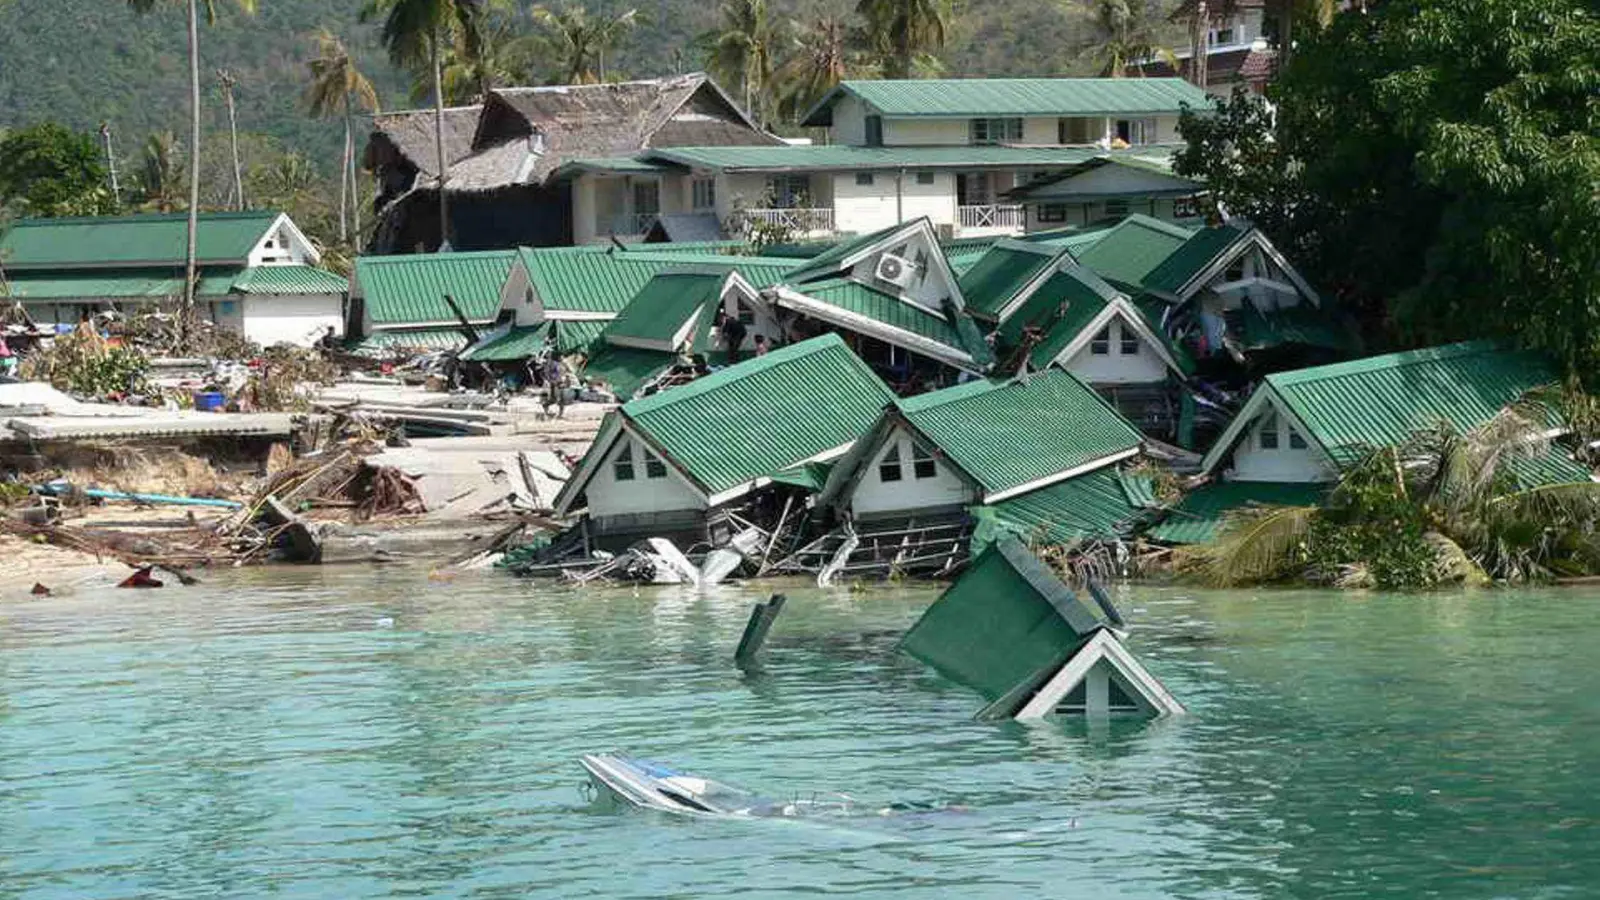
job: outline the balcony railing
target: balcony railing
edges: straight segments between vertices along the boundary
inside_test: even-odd
[[[622,236],[642,235],[649,231],[658,219],[658,213],[626,213],[611,216],[606,222],[608,226],[600,230],[603,235],[607,233]]]
[[[834,231],[834,210],[830,208],[764,208],[746,209],[742,212],[750,222],[783,229],[801,234],[826,233]]]
[[[1025,226],[1024,206],[1018,205],[991,205],[963,205],[958,208],[958,223],[962,230],[991,229],[1022,230]]]

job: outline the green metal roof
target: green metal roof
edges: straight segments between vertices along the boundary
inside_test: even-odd
[[[846,145],[678,147],[645,151],[650,160],[663,160],[698,169],[755,172],[881,170],[932,168],[1058,168],[1076,164],[1106,152],[1095,147],[975,145],[971,146],[926,145],[922,146],[874,147]]]
[[[820,493],[826,484],[834,463],[813,462],[804,464],[780,471],[772,476],[772,481],[799,487],[813,493]]]
[[[1213,102],[1205,92],[1180,78],[975,78],[967,79],[849,80],[842,82],[809,112],[802,124],[815,127],[831,125],[831,106],[846,93],[857,97],[885,117],[958,117],[1140,115],[1177,114],[1183,107],[1208,108]]]
[[[351,352],[366,356],[383,356],[395,351],[408,351],[457,350],[464,348],[468,342],[458,329],[435,328],[431,329],[391,329],[375,331],[353,346]]]
[[[973,534],[973,548],[983,546],[1005,533],[1013,533],[1032,544],[1068,545],[1085,540],[1112,540],[1127,537],[1151,511],[1130,498],[1125,479],[1114,464],[990,506],[971,508],[978,525]]]
[[[24,301],[50,301],[84,299],[156,299],[182,295],[183,278],[181,273],[166,275],[143,271],[76,271],[32,272],[13,275],[8,279],[10,297]]]
[[[1052,262],[1059,251],[1054,248],[1007,241],[995,244],[971,267],[960,276],[959,285],[968,310],[974,315],[990,319],[997,319],[1001,309]]]
[[[698,343],[699,332],[708,330],[721,296],[727,273],[695,269],[691,271],[668,270],[657,274],[640,289],[628,304],[604,330],[608,343],[626,346],[646,342],[667,353],[676,350],[674,340],[693,320],[699,324],[689,334],[692,343]]]
[[[505,333],[472,348],[460,356],[462,360],[480,362],[506,362],[527,359],[537,355],[543,348],[550,330],[547,322],[534,326],[514,327]]]
[[[1173,174],[1172,154],[1150,155],[1133,155],[1129,152],[1108,152],[1103,155],[1071,167],[1069,171],[1041,180],[1035,180],[1012,191],[1005,196],[1016,201],[1030,203],[1048,203],[1098,201],[1121,198],[1184,197],[1205,190],[1205,182]],[[1082,189],[1079,176],[1109,165],[1133,170],[1140,181],[1116,191]]]
[[[1558,373],[1546,358],[1534,353],[1503,350],[1483,341],[1393,354],[1269,375],[1261,389],[1273,392],[1338,464],[1347,464],[1367,448],[1394,445],[1443,419],[1464,430],[1476,428],[1532,389],[1558,381]]]
[[[951,679],[976,691],[992,704],[1010,697],[1009,707],[994,711],[1009,716],[1097,630],[1107,624],[1102,613],[1079,597],[1014,537],[1004,536],[985,549],[925,613],[900,642],[899,648]]]
[[[187,239],[187,215],[179,214],[17,220],[0,237],[0,263],[10,271],[32,268],[62,269],[184,265]],[[201,213],[196,233],[197,259],[201,264],[242,264],[281,214],[276,212]]]
[[[1242,325],[1240,345],[1245,351],[1288,345],[1329,349],[1348,356],[1360,351],[1361,341],[1352,324],[1333,310],[1304,304],[1263,314],[1253,303],[1244,303],[1239,313]]]
[[[736,269],[757,288],[774,283],[795,266],[795,260],[704,252],[632,251],[572,253],[563,248],[524,248],[517,252],[546,311],[620,313],[640,290],[657,274],[669,268],[690,265]]]
[[[1205,543],[1214,537],[1221,522],[1230,511],[1253,505],[1276,506],[1305,506],[1321,503],[1330,485],[1320,484],[1232,481],[1216,481],[1189,491],[1160,524],[1148,530],[1147,535],[1154,540],[1174,544],[1190,544]]]
[[[787,274],[786,280],[791,283],[798,283],[838,274],[843,260],[865,248],[869,247],[905,227],[904,223],[891,226],[867,234],[842,239],[827,249],[811,257],[802,264],[795,267]]]
[[[1197,275],[1233,246],[1248,233],[1246,229],[1231,225],[1218,225],[1204,228],[1196,232],[1139,280],[1148,289],[1174,296]]]
[[[947,458],[981,486],[987,496],[1021,487],[1140,447],[1141,434],[1090,388],[1066,371],[1054,368],[1025,378],[975,381],[896,402],[903,417]]]
[[[1594,472],[1588,467],[1574,460],[1567,448],[1557,443],[1552,443],[1539,455],[1531,457],[1512,457],[1506,463],[1514,482],[1518,488],[1524,490],[1545,486],[1589,481],[1593,480]]]
[[[309,265],[290,265],[262,266],[248,268],[232,281],[232,291],[244,294],[273,294],[294,295],[317,294],[343,294],[349,287],[349,279]]]
[[[1146,275],[1181,247],[1191,236],[1190,230],[1143,215],[1135,214],[1127,217],[1078,255],[1079,262],[1106,278],[1134,285],[1140,284]]]
[[[795,290],[807,296],[842,310],[869,318],[888,326],[935,341],[954,349],[967,352],[963,339],[947,318],[910,304],[893,295],[879,291],[848,278],[840,278],[797,286]]]
[[[604,327],[609,323],[602,321],[579,321],[555,320],[551,323],[554,328],[558,352],[563,355],[588,351],[599,339]]]
[[[619,412],[667,458],[711,494],[721,493],[850,443],[871,427],[894,394],[837,336],[830,334],[772,351],[678,387],[625,404]]]
[[[620,399],[625,401],[633,398],[642,387],[669,369],[676,362],[676,354],[645,349],[610,345],[602,342],[596,345],[594,352],[584,366],[583,377],[587,380],[604,383]]]
[[[624,175],[637,174],[657,174],[662,172],[673,171],[673,167],[656,164],[634,157],[583,158],[571,159],[561,164],[550,176],[553,181],[586,171],[604,174]]]
[[[492,251],[359,257],[356,262],[355,277],[358,291],[363,297],[367,314],[374,325],[455,323],[456,317],[443,299],[444,294],[451,295],[469,320],[476,323],[492,321],[500,310],[502,289],[517,251]]]

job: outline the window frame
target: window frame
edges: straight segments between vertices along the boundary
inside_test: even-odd
[[[1042,203],[1036,209],[1035,218],[1038,223],[1065,223],[1068,217],[1067,204],[1063,203]]]
[[[691,208],[697,211],[715,210],[716,206],[716,177],[695,177],[691,183]]]
[[[855,173],[855,185],[869,187],[875,185],[875,173],[871,172],[861,172],[859,171]]]
[[[1282,449],[1283,443],[1281,432],[1280,418],[1275,409],[1268,412],[1257,429],[1256,434],[1257,449],[1266,452],[1275,452]],[[1268,439],[1270,435],[1270,443]]]
[[[1124,322],[1117,325],[1118,336],[1118,347],[1120,356],[1140,356],[1142,341],[1137,333]]]
[[[904,481],[903,459],[899,442],[895,441],[890,446],[888,450],[880,459],[878,466],[878,479],[880,483],[885,484],[899,483]]]
[[[977,146],[991,146],[1022,142],[1024,132],[1023,119],[1019,117],[982,117],[969,119],[969,144]]]
[[[918,443],[912,442],[912,460],[913,480],[930,480],[938,477],[938,467],[937,458]]]
[[[864,117],[864,142],[867,147],[883,147],[883,117],[878,114],[869,114]]]
[[[633,454],[633,448],[632,441],[624,442],[622,450],[614,457],[611,464],[613,481],[617,483],[632,482],[637,480]]]
[[[937,176],[935,172],[929,171],[918,171],[916,174],[916,183],[919,185],[933,185],[937,183]]]
[[[645,480],[661,480],[667,478],[668,472],[665,462],[653,453],[645,450]]]
[[[1111,332],[1111,327],[1109,323],[1091,338],[1089,347],[1091,356],[1110,356],[1112,339]]]

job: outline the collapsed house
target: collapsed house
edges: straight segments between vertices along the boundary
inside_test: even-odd
[[[592,446],[557,498],[555,511],[564,516],[582,514],[576,530],[586,550],[620,548],[647,537],[666,537],[685,547],[722,545],[754,519],[782,519],[776,506],[789,505],[773,496],[756,496],[766,488],[807,493],[789,473],[838,458],[868,429],[893,394],[837,336],[824,335],[730,366],[686,385],[629,402],[608,414]]]
[[[1532,390],[1558,381],[1558,374],[1547,358],[1535,353],[1501,349],[1488,342],[1473,342],[1385,355],[1268,375],[1202,460],[1201,477],[1210,481],[1190,492],[1150,537],[1169,543],[1197,543],[1209,540],[1228,511],[1248,505],[1311,504],[1319,501],[1345,469],[1376,448],[1396,445],[1443,420],[1462,430],[1477,428]],[[1556,444],[1538,464],[1519,467],[1515,475],[1530,485],[1590,481],[1591,473]]]
[[[1155,717],[1185,713],[1185,709],[1121,642],[1115,630],[1122,621],[1112,604],[1092,588],[1089,599],[1078,595],[1020,541],[1008,536],[995,542],[944,592],[900,642],[900,649],[957,682],[978,692],[988,703],[978,712],[978,718],[1034,720],[1063,715],[1132,715]]]
[[[383,355],[404,351],[460,350],[472,343],[472,335],[493,328],[499,315],[501,291],[516,253],[509,251],[489,251],[476,253],[450,253],[395,256],[364,256],[357,259],[350,281],[350,302],[347,332],[354,341],[355,352],[365,355]]]

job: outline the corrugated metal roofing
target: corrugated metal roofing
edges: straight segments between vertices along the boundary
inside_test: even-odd
[[[602,321],[579,321],[555,320],[551,323],[555,331],[558,352],[564,355],[588,351],[598,340],[607,323]]]
[[[476,346],[461,355],[461,359],[468,361],[487,362],[504,362],[528,359],[538,354],[543,348],[550,330],[548,322],[535,326],[515,327],[494,339]]]
[[[837,275],[843,260],[905,228],[905,224],[896,224],[871,233],[843,239],[794,268],[787,274],[787,280],[793,283],[801,283],[810,280]]]
[[[421,352],[437,350],[460,350],[467,346],[467,339],[456,329],[394,329],[375,331],[354,346],[352,352],[365,356],[386,356],[396,352],[412,351]]]
[[[1160,524],[1148,530],[1147,535],[1154,540],[1174,544],[1190,544],[1205,543],[1214,537],[1221,522],[1230,511],[1253,505],[1284,506],[1304,506],[1321,503],[1330,485],[1323,484],[1229,481],[1217,481],[1191,490]]]
[[[1057,168],[1076,164],[1107,152],[1095,147],[976,145],[970,146],[925,145],[921,146],[873,147],[849,145],[803,145],[799,146],[758,146],[684,147],[646,151],[649,159],[673,162],[696,169],[757,172],[871,170],[966,167],[971,168]]]
[[[1128,536],[1150,512],[1129,498],[1123,479],[1114,464],[987,507],[976,507],[971,511],[980,523],[973,536],[974,547],[981,546],[1005,532],[1012,532],[1030,543],[1065,545],[1084,540],[1113,540]]]
[[[187,241],[187,215],[181,214],[15,220],[0,238],[0,258],[9,271],[37,268],[113,267],[152,264],[183,266]],[[243,264],[280,214],[276,212],[201,213],[196,234],[197,260],[204,264]]]
[[[641,387],[663,373],[675,363],[676,354],[638,348],[613,346],[601,342],[584,366],[583,377],[587,380],[603,383],[620,399],[625,401],[634,397]]]
[[[798,286],[794,289],[807,296],[842,310],[872,319],[885,325],[929,339],[959,351],[966,352],[964,344],[956,329],[946,318],[910,304],[895,296],[881,292],[853,280],[841,278]]]
[[[1106,624],[1103,615],[1082,600],[1015,538],[1006,536],[986,549],[928,609],[901,641],[899,647],[952,680],[973,689],[991,703],[1013,696],[1019,708],[1031,689],[1055,672],[1093,632]]]
[[[1247,234],[1247,230],[1231,225],[1221,225],[1203,228],[1192,235],[1179,247],[1173,251],[1158,265],[1149,271],[1140,281],[1147,289],[1168,294],[1176,294],[1192,279]]]
[[[698,319],[709,309],[714,312],[727,275],[700,271],[667,271],[657,274],[643,286],[604,331],[608,342],[647,341],[662,344],[661,350],[671,351],[673,339],[691,319]]]
[[[580,253],[566,252],[566,248],[523,249],[518,252],[536,292],[548,311],[620,313],[630,301],[656,274],[673,267],[692,265],[736,269],[758,289],[774,283],[795,265],[793,260],[723,254],[709,252],[631,251]]]
[[[349,287],[348,279],[316,267],[296,264],[297,265],[260,266],[245,269],[232,283],[232,291],[244,294],[343,294]]]
[[[899,401],[901,414],[936,446],[943,455],[981,485],[987,495],[1009,490],[1140,447],[1141,434],[1090,388],[1065,370],[1051,369],[1023,379],[977,381]]]
[[[1143,278],[1186,242],[1192,233],[1187,229],[1146,216],[1136,214],[1129,216],[1077,255],[1079,262],[1106,278],[1129,284],[1139,285]]]
[[[853,441],[870,428],[894,394],[836,335],[825,335],[736,364],[685,385],[623,405],[621,414],[708,493],[718,493],[761,478]]]
[[[167,273],[155,270],[79,270],[26,271],[7,279],[11,297],[24,302],[95,300],[157,300],[182,296],[183,277],[181,272]],[[224,297],[232,293],[241,269],[229,267],[201,271],[197,287],[197,296],[212,298]]]
[[[355,275],[358,292],[363,296],[368,317],[376,325],[453,323],[457,318],[442,298],[446,294],[452,296],[468,319],[476,323],[494,320],[500,308],[502,290],[517,251],[494,251],[359,257],[356,262]]]
[[[1240,346],[1243,350],[1254,350],[1291,344],[1333,350],[1345,355],[1351,355],[1360,351],[1361,341],[1352,325],[1332,310],[1304,304],[1263,314],[1253,303],[1245,303],[1239,312],[1242,324]]]
[[[825,126],[831,120],[830,105],[843,93],[853,94],[886,117],[952,117],[1137,115],[1178,114],[1185,104],[1196,109],[1209,108],[1213,102],[1205,92],[1180,78],[978,78],[966,79],[845,80],[806,117],[805,125]]]
[[[1443,419],[1463,430],[1474,429],[1535,388],[1558,381],[1558,373],[1546,358],[1535,353],[1501,350],[1484,341],[1366,358],[1361,360],[1268,375],[1263,389],[1272,390],[1311,432],[1310,436],[1341,465],[1351,461],[1367,448],[1394,445]]]
[[[968,311],[975,315],[991,319],[997,318],[1002,308],[1053,261],[1057,251],[1047,246],[1036,246],[1013,242],[1002,242],[991,247],[977,262],[959,277],[959,286]]]
[[[1524,490],[1543,486],[1591,481],[1594,473],[1590,468],[1575,461],[1567,448],[1553,442],[1539,455],[1532,457],[1515,457],[1508,460],[1507,466],[1518,488]]]

